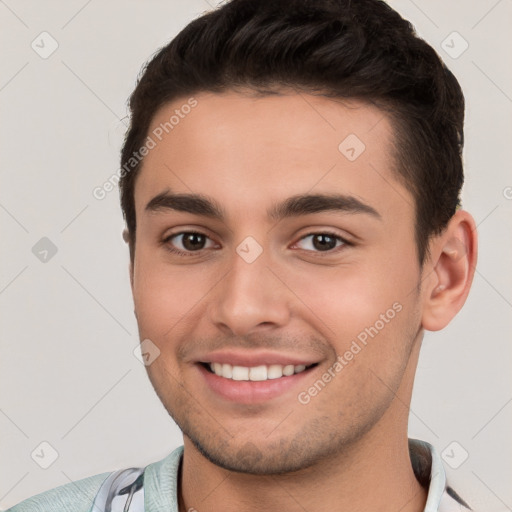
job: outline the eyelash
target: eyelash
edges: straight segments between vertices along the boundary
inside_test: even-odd
[[[353,246],[354,244],[337,234],[328,230],[322,231],[311,232],[301,237],[298,241],[299,242],[311,236],[318,235],[326,235],[342,242],[343,245],[334,248],[327,251],[316,251],[304,250],[309,253],[312,252],[322,257],[328,256],[338,252],[346,246]],[[169,244],[170,240],[180,235],[193,234],[203,236],[209,239],[210,237],[203,233],[198,231],[182,231],[180,232],[171,234],[164,239],[162,243],[169,252],[182,256],[193,256],[198,254],[205,249],[203,249],[196,251],[183,251],[174,247]]]

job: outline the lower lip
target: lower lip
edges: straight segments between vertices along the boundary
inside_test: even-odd
[[[250,404],[261,403],[284,394],[302,382],[317,367],[312,367],[299,373],[289,376],[284,376],[280,378],[261,381],[238,381],[231,379],[221,377],[209,371],[202,364],[196,364],[199,370],[211,390],[225,399],[242,404]]]

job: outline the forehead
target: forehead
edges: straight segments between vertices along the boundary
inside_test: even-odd
[[[397,189],[401,188],[393,173],[394,160],[392,156],[393,131],[388,117],[378,107],[358,101],[343,101],[307,94],[257,96],[232,92],[217,94],[204,92],[189,98],[185,97],[163,106],[154,116],[148,134],[155,144],[145,158],[137,180],[135,195],[137,213],[141,212],[147,202],[167,188],[174,192],[207,194],[247,216],[248,208],[265,210],[269,202],[288,196],[309,192],[326,193],[335,191],[382,203],[396,201]]]

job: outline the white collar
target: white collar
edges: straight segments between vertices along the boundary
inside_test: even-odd
[[[425,452],[427,449],[430,453],[430,482],[428,486],[428,494],[424,512],[457,512],[471,510],[464,506],[448,493],[447,488],[447,479],[441,456],[433,446],[427,442],[415,439],[409,439],[409,446],[411,454],[411,458],[417,458],[416,462],[421,466],[423,470],[428,470],[427,463],[424,456],[418,454],[418,452]]]

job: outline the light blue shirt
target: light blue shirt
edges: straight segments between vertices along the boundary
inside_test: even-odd
[[[180,446],[160,461],[147,465],[144,471],[144,479],[143,492],[136,493],[129,510],[141,510],[143,500],[145,512],[178,512],[177,485],[178,470],[183,454],[183,446]],[[100,512],[92,510],[95,498],[101,486],[113,472],[107,472],[58,487],[32,497],[11,508],[6,512]],[[461,512],[469,510],[456,500],[447,485],[446,476],[441,458],[433,446],[425,442],[417,440],[410,440],[412,449],[417,448],[427,448],[431,455],[430,479],[427,502],[423,512]],[[117,499],[127,501],[125,495]]]

